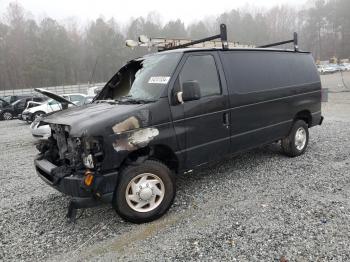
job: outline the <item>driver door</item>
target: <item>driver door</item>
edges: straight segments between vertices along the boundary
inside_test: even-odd
[[[184,160],[188,169],[208,162],[211,160],[219,159],[224,155],[229,153],[230,145],[229,108],[229,104],[226,84],[222,83],[223,75],[220,63],[216,52],[198,52],[185,54],[180,64],[177,77],[172,90],[173,100],[177,92],[182,90],[183,83],[187,81],[198,81],[201,94],[200,100],[187,101],[181,104],[175,101],[171,107],[174,126],[180,150],[179,153]]]

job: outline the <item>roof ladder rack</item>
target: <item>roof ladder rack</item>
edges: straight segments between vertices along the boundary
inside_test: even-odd
[[[298,35],[295,31],[294,33],[293,35],[293,39],[285,41],[275,43],[259,46],[257,47],[260,48],[267,48],[271,47],[278,46],[290,43],[293,43],[294,45],[294,51],[297,52],[299,51],[298,44]]]
[[[149,38],[144,35],[139,35],[138,41],[130,40],[126,40],[126,46],[133,48],[136,47],[146,47],[150,49],[154,47],[158,48],[158,52],[159,51],[171,50],[193,46],[194,47],[207,47],[216,48],[221,47],[224,49],[228,49],[232,47],[240,46],[238,42],[236,43],[232,42],[228,42],[227,37],[227,29],[225,24],[220,24],[220,33],[216,35],[197,40],[193,40],[177,38],[170,39],[164,38]]]
[[[200,40],[191,41],[188,43],[183,44],[162,49],[161,51],[171,50],[176,49],[183,48],[206,42],[211,41],[218,39],[220,39],[222,43],[222,48],[224,49],[228,49],[229,47],[229,45],[227,39],[227,29],[226,24],[221,24],[220,27],[220,34],[215,35],[210,37],[199,39]]]
[[[193,40],[177,38],[170,39],[164,38],[149,38],[144,35],[140,35],[138,41],[130,40],[126,40],[126,46],[133,48],[136,47],[146,47],[150,50],[154,47],[158,49],[159,52],[164,51],[177,49],[189,47],[198,48],[221,48],[225,50],[238,47],[241,48],[254,48],[257,46],[249,45],[243,45],[238,42],[228,42],[227,31],[226,24],[220,24],[220,32],[219,34],[197,40]],[[293,43],[295,52],[299,52],[298,41],[298,34],[294,32],[293,39],[285,41],[278,42],[260,46],[256,48],[266,48],[278,46],[286,44]]]

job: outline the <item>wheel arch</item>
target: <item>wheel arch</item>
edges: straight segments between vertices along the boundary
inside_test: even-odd
[[[134,162],[143,161],[149,159],[157,160],[161,162],[166,165],[169,169],[177,173],[179,170],[179,160],[175,153],[174,152],[169,146],[162,144],[156,144],[152,145],[149,145],[145,147],[137,149],[137,150],[130,152],[126,158],[123,162],[121,166],[125,166],[126,165],[130,162]]]
[[[301,110],[303,111],[299,111],[296,115],[295,114],[294,121],[298,120],[302,120],[306,122],[309,128],[310,126],[311,128],[312,122],[312,115],[310,111],[308,110]]]
[[[35,111],[33,114],[43,113],[44,114],[48,114],[43,110],[37,110],[39,111]]]

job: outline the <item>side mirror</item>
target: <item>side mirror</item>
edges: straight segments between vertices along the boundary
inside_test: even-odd
[[[192,80],[191,81],[187,81],[182,84],[182,91],[177,93],[176,96],[177,99],[179,103],[183,103],[187,101],[199,100],[201,98],[201,94],[199,85],[198,81]]]

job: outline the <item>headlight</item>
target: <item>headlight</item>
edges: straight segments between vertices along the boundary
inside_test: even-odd
[[[90,168],[92,168],[90,169],[94,168],[94,162],[93,157],[90,153],[89,155],[83,157],[83,162],[85,166],[85,167]]]

